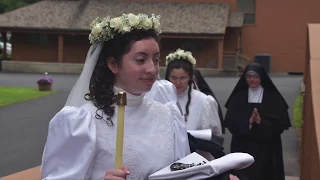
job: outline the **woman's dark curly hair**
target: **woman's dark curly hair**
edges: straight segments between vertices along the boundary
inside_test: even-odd
[[[107,116],[106,123],[110,126],[114,125],[111,119],[112,115],[113,116],[115,109],[116,96],[113,90],[115,78],[115,76],[112,72],[107,65],[107,59],[114,58],[116,64],[120,66],[123,56],[129,52],[131,48],[134,43],[141,40],[153,38],[159,43],[160,39],[157,33],[153,30],[136,29],[124,34],[118,34],[112,39],[108,41],[104,42],[104,44],[100,54],[96,65],[94,71],[90,80],[89,89],[90,92],[85,95],[85,99],[92,102],[97,108],[96,115],[96,119],[103,119],[103,113],[100,115],[97,111],[102,110]]]
[[[178,69],[182,68],[184,70],[189,74],[189,78],[188,85],[189,86],[188,93],[188,100],[185,108],[186,112],[184,116],[185,116],[185,119],[189,114],[189,107],[191,100],[191,93],[192,87],[193,67],[192,63],[186,59],[185,59],[179,58],[181,59],[176,59],[170,62],[167,66],[165,77],[166,80],[170,81],[169,79],[170,73],[171,73],[173,69]]]

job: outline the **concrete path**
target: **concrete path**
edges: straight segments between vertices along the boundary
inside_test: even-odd
[[[51,74],[55,81],[53,85],[53,89],[57,89],[58,93],[45,97],[0,108],[0,177],[40,165],[41,161],[41,157],[47,134],[48,124],[51,118],[62,108],[71,89],[77,79],[78,75],[73,75]],[[299,157],[297,137],[294,127],[282,135],[283,143],[285,167],[286,175],[291,176],[299,176]],[[291,108],[298,92],[302,77],[300,76],[274,76],[273,80],[287,101]],[[42,74],[20,74],[0,73],[0,86],[37,87],[36,81]],[[206,78],[216,95],[222,106],[230,94],[237,81],[238,78],[224,78]],[[227,132],[225,143],[226,152],[229,152],[230,134]],[[290,108],[290,115],[292,115],[292,111]]]
[[[41,163],[41,157],[47,134],[48,124],[50,120],[63,106],[70,91],[78,76],[79,75],[52,75],[55,81],[53,85],[53,89],[57,89],[59,92],[49,96],[11,105],[10,106],[0,107],[0,177],[37,166]],[[36,81],[42,74],[6,74],[0,73],[0,86],[37,87]]]

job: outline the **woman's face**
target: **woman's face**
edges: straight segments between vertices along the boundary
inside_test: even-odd
[[[158,43],[152,38],[138,41],[132,44],[130,51],[124,55],[122,60],[119,66],[108,63],[108,65],[111,70],[116,76],[115,81],[115,86],[116,86],[132,94],[138,95],[139,94],[150,91],[151,88],[156,79],[159,72],[159,68],[160,52]]]
[[[170,82],[172,82],[175,86],[177,90],[177,93],[180,94],[184,92],[187,88],[188,87],[188,83],[190,79],[188,72],[181,68],[177,69],[178,68],[175,68],[171,70],[169,77]]]
[[[247,84],[248,82],[249,87],[254,88],[258,87],[258,85],[259,87],[261,83],[260,76],[256,73],[248,73],[246,76]]]

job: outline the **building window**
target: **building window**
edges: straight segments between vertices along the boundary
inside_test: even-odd
[[[255,19],[256,5],[255,0],[238,0],[237,6],[237,10],[241,12],[244,12],[244,24],[255,24]]]
[[[244,24],[255,24],[255,13],[245,13],[244,16]]]
[[[32,33],[34,34],[30,34],[29,33],[27,42],[30,44],[46,45],[48,44],[48,35],[46,34],[38,34]]]

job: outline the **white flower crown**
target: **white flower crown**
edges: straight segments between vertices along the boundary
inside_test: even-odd
[[[191,52],[182,50],[183,49],[178,49],[175,51],[177,52],[171,53],[167,56],[166,57],[166,66],[172,61],[176,59],[184,59],[188,60],[194,67],[196,64],[196,59],[193,57]]]
[[[124,34],[129,32],[134,29],[144,29],[146,30],[153,29],[159,34],[161,33],[160,26],[160,20],[161,16],[152,14],[152,15],[153,16],[149,17],[145,14],[141,14],[135,15],[131,13],[130,13],[128,14],[124,14],[121,16],[112,19],[111,20],[109,16],[107,17],[102,19],[98,17],[92,22],[90,26],[91,32],[89,36],[90,43],[93,44],[98,42],[107,41],[111,39],[117,34]]]

